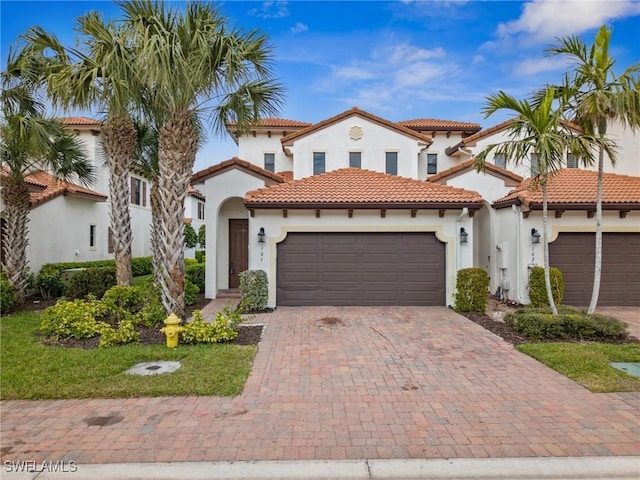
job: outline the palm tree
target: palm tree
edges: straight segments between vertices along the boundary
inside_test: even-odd
[[[68,108],[96,108],[107,113],[102,129],[102,143],[109,172],[110,214],[117,282],[121,285],[130,285],[132,277],[131,261],[133,240],[129,208],[130,190],[130,173],[137,142],[137,133],[132,121],[130,111],[137,107],[136,100],[138,92],[132,52],[126,30],[112,22],[106,23],[98,12],[91,12],[77,19],[78,30],[83,36],[82,50],[66,48],[53,36],[38,27],[32,27],[23,37],[27,44],[22,54],[41,58],[42,72],[48,93],[55,104]],[[46,57],[47,52],[54,52],[54,56]]]
[[[597,186],[595,259],[593,288],[588,313],[594,313],[597,306],[600,288],[602,261],[602,204],[604,148],[609,122],[616,121],[635,130],[640,128],[640,104],[639,81],[640,64],[634,64],[628,67],[618,76],[614,73],[615,59],[609,54],[609,47],[612,30],[606,26],[602,26],[597,32],[594,43],[588,48],[579,37],[573,36],[558,39],[558,44],[549,48],[548,52],[553,55],[562,55],[568,58],[575,68],[566,77],[570,80],[565,94],[569,100],[566,106],[567,113],[585,132],[592,133],[601,140],[598,155],[598,177]],[[613,165],[616,161],[615,152],[607,152]]]
[[[2,197],[6,222],[6,233],[2,245],[5,261],[2,266],[15,289],[17,303],[24,302],[27,280],[26,271],[27,263],[26,254],[30,200],[29,192],[25,177],[35,170],[44,169],[58,178],[77,181],[85,185],[91,184],[94,179],[91,165],[87,160],[81,142],[74,136],[68,134],[60,122],[45,116],[45,106],[37,97],[36,75],[28,63],[24,62],[10,51],[7,70],[2,73],[0,144],[2,187]]]
[[[261,115],[274,115],[281,100],[281,86],[274,82],[270,70],[272,55],[265,36],[253,31],[227,28],[226,19],[209,3],[191,2],[186,4],[183,12],[165,9],[164,3],[135,0],[130,2],[117,2],[124,13],[124,22],[133,32],[132,40],[139,63],[137,69],[149,90],[154,91],[152,109],[163,114],[164,122],[158,131],[158,189],[163,212],[158,242],[161,253],[160,285],[163,303],[167,311],[184,318],[184,207],[196,154],[199,146],[198,121],[209,124],[215,131],[224,132],[226,121],[235,120],[241,127],[257,121]],[[204,113],[208,109],[209,115],[205,120]]]
[[[548,205],[547,187],[549,178],[562,167],[565,154],[568,150],[587,161],[593,158],[590,136],[579,137],[572,132],[568,123],[562,120],[562,108],[553,108],[557,95],[554,87],[549,87],[535,105],[526,100],[520,101],[501,91],[489,97],[483,111],[487,117],[499,110],[508,110],[515,114],[514,122],[509,125],[507,132],[509,139],[501,143],[489,145],[474,158],[477,171],[483,170],[489,152],[495,151],[516,164],[522,164],[533,153],[537,154],[538,170],[535,177],[531,179],[531,186],[540,185],[542,190],[543,204],[542,219],[543,225],[544,275],[548,300],[553,314],[559,314],[552,294],[549,265],[549,253],[547,229]]]

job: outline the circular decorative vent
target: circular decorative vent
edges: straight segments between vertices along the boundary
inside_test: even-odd
[[[358,140],[362,138],[363,136],[363,130],[361,126],[355,125],[350,128],[349,133],[349,138],[353,140]]]

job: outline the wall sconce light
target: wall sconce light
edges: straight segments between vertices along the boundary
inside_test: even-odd
[[[461,227],[460,230],[460,243],[463,244],[467,243],[468,241],[468,233],[466,232],[464,227]]]
[[[541,235],[540,234],[535,228],[532,228],[531,231],[531,238],[532,244],[539,244]]]
[[[266,236],[265,231],[263,227],[262,226],[259,230],[258,235],[259,238],[258,243],[265,243],[264,237]]]

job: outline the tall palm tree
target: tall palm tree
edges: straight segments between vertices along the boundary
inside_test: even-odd
[[[138,71],[149,89],[154,91],[153,110],[164,114],[164,124],[159,128],[158,147],[159,176],[158,187],[162,205],[161,232],[159,242],[162,263],[160,281],[163,303],[167,311],[184,318],[184,204],[199,142],[197,119],[210,125],[216,132],[224,132],[226,121],[235,120],[241,126],[256,122],[261,115],[274,115],[280,102],[282,87],[273,80],[270,70],[272,55],[265,36],[254,31],[227,28],[227,21],[210,3],[188,2],[182,11],[167,9],[163,3],[135,0],[117,2],[124,13],[124,22],[133,32],[132,42],[137,49]]]
[[[92,168],[86,157],[81,142],[74,136],[65,131],[64,126],[54,119],[45,116],[45,105],[37,98],[37,82],[33,81],[36,76],[29,66],[10,51],[7,69],[2,74],[0,129],[0,175],[2,179],[2,197],[6,222],[6,232],[2,245],[5,260],[2,266],[15,289],[18,303],[24,302],[27,280],[26,271],[27,263],[26,254],[30,200],[29,192],[25,177],[35,170],[44,169],[60,179],[78,181],[85,185],[90,185],[94,179]]]
[[[573,36],[558,39],[558,43],[548,49],[548,54],[566,56],[573,65],[573,69],[567,76],[569,81],[567,91],[563,94],[570,100],[566,105],[568,116],[586,132],[592,133],[602,141],[598,153],[598,170],[596,212],[596,233],[593,289],[588,311],[593,314],[597,306],[600,288],[602,261],[602,206],[604,147],[609,123],[615,121],[634,130],[640,129],[640,104],[639,81],[640,64],[636,63],[628,67],[619,75],[614,72],[615,60],[610,54],[609,48],[612,31],[608,26],[602,26],[597,33],[593,44],[589,48],[579,37]],[[615,152],[607,153],[614,166],[616,159]]]
[[[515,115],[514,120],[507,129],[508,140],[501,143],[488,145],[474,158],[477,171],[483,170],[488,154],[493,151],[504,154],[506,159],[520,165],[534,153],[537,155],[538,166],[537,175],[530,181],[532,187],[537,185],[541,186],[543,201],[542,219],[543,227],[544,273],[546,290],[550,307],[554,315],[558,313],[552,293],[550,275],[548,237],[548,200],[547,189],[549,178],[562,167],[565,154],[568,150],[587,161],[594,158],[589,137],[579,137],[572,132],[567,122],[562,121],[562,108],[554,108],[557,95],[554,87],[549,87],[535,105],[526,100],[518,100],[501,91],[489,97],[483,110],[487,117],[499,110],[509,110]]]
[[[131,259],[133,239],[129,209],[130,189],[130,172],[136,147],[137,133],[132,121],[130,112],[137,107],[138,84],[128,33],[118,24],[104,21],[100,13],[91,12],[77,19],[77,30],[83,35],[80,49],[64,47],[56,38],[39,27],[32,27],[23,37],[27,44],[22,55],[41,56],[42,72],[48,93],[55,104],[68,108],[94,108],[107,113],[102,128],[102,142],[109,173],[110,214],[117,282],[121,285],[130,285],[132,277]],[[49,52],[55,53],[46,57]]]

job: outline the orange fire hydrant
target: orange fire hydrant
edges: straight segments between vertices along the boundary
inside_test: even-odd
[[[165,326],[160,331],[166,335],[166,339],[167,347],[172,348],[177,348],[179,341],[179,333],[183,331],[183,327],[180,326],[181,320],[172,312],[164,321]]]

